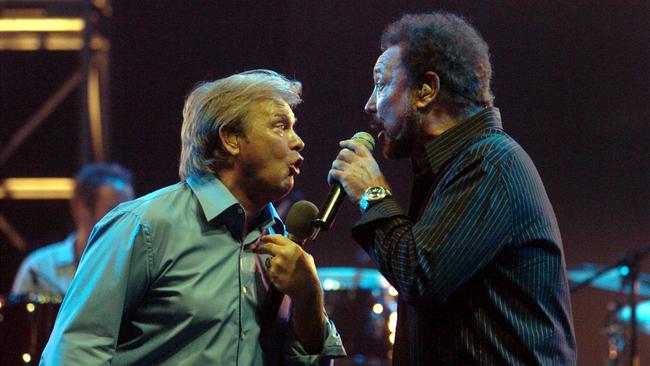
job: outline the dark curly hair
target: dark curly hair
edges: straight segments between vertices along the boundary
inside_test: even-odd
[[[422,76],[428,71],[435,71],[440,79],[441,87],[439,97],[441,102],[452,107],[454,112],[462,113],[472,106],[491,106],[494,98],[490,86],[492,71],[488,46],[476,29],[463,18],[453,14],[435,12],[415,15],[406,15],[386,28],[382,34],[381,43],[382,52],[391,46],[398,45],[402,47],[401,60],[406,69],[410,85],[415,86],[422,82]]]
[[[129,170],[116,163],[91,163],[84,166],[75,176],[75,184],[74,195],[75,199],[79,199],[88,209],[94,209],[97,201],[98,193],[99,188],[104,185],[110,185],[115,187],[119,191],[123,190],[126,186],[133,186],[133,175]]]

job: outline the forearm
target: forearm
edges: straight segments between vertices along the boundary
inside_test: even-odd
[[[292,306],[291,325],[293,333],[300,342],[307,353],[312,354],[317,354],[321,352],[323,343],[325,318],[324,313],[323,292],[319,290],[314,296],[308,296],[304,298],[292,300]]]
[[[420,261],[428,262],[428,264],[433,265],[432,257],[428,260],[421,258],[424,252],[420,247],[423,243],[418,243],[413,234],[413,222],[405,216],[396,215],[374,221],[354,230],[358,242],[362,245],[381,272],[399,292],[404,300],[416,302],[423,294],[423,283],[431,284],[432,278],[428,277],[427,272],[417,269],[424,264]]]

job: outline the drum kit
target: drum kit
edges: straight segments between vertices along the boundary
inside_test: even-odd
[[[624,353],[628,353],[627,360],[631,366],[641,365],[638,355],[638,336],[639,332],[650,334],[650,301],[637,301],[639,296],[650,297],[650,275],[639,272],[639,266],[644,257],[650,252],[650,245],[624,253],[610,266],[600,266],[592,264],[585,264],[568,270],[568,276],[572,284],[571,289],[572,293],[588,286],[600,289],[617,292],[625,295],[618,301],[610,303],[607,307],[608,312],[606,317],[605,332],[608,337],[608,366],[617,366],[622,364],[624,357]]]
[[[348,354],[347,358],[336,360],[335,365],[354,365],[387,366],[391,364],[392,354],[392,346],[394,342],[397,316],[397,292],[377,270],[373,269],[346,267],[320,267],[318,272],[324,292],[326,311],[335,324]]]
[[[397,292],[376,269],[348,267],[319,267],[318,272],[325,295],[325,304],[328,315],[334,321],[348,352],[348,358],[336,361],[336,365],[345,366],[355,365],[386,366],[391,364],[396,322]],[[595,288],[627,293],[628,302],[609,305],[606,329],[609,340],[609,366],[619,365],[625,346],[630,349],[630,359],[636,358],[636,332],[650,333],[650,301],[636,302],[636,296],[650,297],[650,275],[638,272],[636,268],[639,261],[650,249],[645,248],[645,253],[635,252],[633,256],[627,255],[609,267],[586,264],[568,270],[573,292],[590,285]],[[51,296],[12,296],[0,297],[0,365],[23,365],[36,364],[51,332],[61,301],[61,297]],[[631,332],[627,342],[625,335],[625,324],[630,324]]]
[[[318,270],[325,296],[326,309],[330,318],[334,321],[343,339],[349,358],[335,362],[337,366],[357,365],[384,366],[390,365],[391,355],[396,323],[397,293],[381,275],[377,270],[347,267],[323,267]],[[0,296],[0,361],[0,365],[36,365],[52,330],[62,297],[46,296],[20,296],[10,295],[5,297]]]
[[[31,365],[38,364],[38,360],[52,330],[56,316],[62,300],[60,296],[22,296],[10,295],[5,297],[0,296],[0,365]]]

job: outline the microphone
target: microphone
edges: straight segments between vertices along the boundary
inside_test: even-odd
[[[330,191],[325,202],[320,216],[314,220],[313,224],[316,228],[315,232],[312,236],[312,240],[317,235],[319,231],[325,231],[329,230],[334,221],[336,215],[344,198],[344,191],[341,185],[338,181],[334,181],[331,185]],[[375,141],[371,134],[362,131],[354,134],[351,139],[361,142],[371,153],[375,145]]]
[[[300,200],[292,205],[285,220],[286,228],[288,232],[288,238],[300,245],[303,246],[307,239],[311,237],[314,231],[313,220],[318,216],[319,210],[312,202],[305,200]]]
[[[314,230],[313,221],[318,215],[319,210],[311,201],[301,200],[294,203],[289,210],[285,221],[285,225],[288,233],[288,238],[302,247],[311,236]],[[260,310],[261,330],[265,334],[270,330],[276,318],[284,297],[284,295],[271,283]]]

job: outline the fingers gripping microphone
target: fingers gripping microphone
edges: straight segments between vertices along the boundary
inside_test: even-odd
[[[313,221],[319,213],[318,208],[311,202],[305,200],[301,200],[292,205],[286,217],[285,223],[289,239],[302,246],[312,234],[314,230]],[[275,286],[271,284],[268,290],[263,303],[260,309],[261,331],[265,334],[269,332],[276,318],[284,296]]]
[[[344,191],[341,185],[338,181],[334,181],[331,185],[331,188],[323,207],[321,215],[314,220],[313,224],[318,231],[327,231],[333,223],[336,215],[345,196]],[[374,149],[375,143],[374,138],[368,132],[358,132],[353,135],[352,139],[360,142],[371,151]]]

